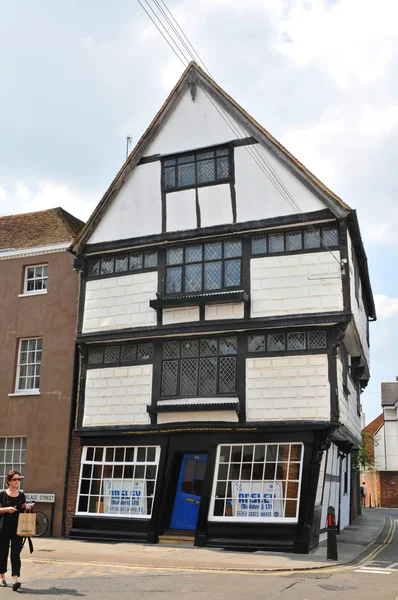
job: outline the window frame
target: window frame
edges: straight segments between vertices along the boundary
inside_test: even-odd
[[[264,442],[258,443],[252,442],[228,443],[218,444],[215,462],[208,517],[208,522],[237,523],[272,523],[277,524],[298,523],[300,510],[301,492],[305,447],[303,443],[290,441],[286,442],[278,441],[280,442]],[[301,452],[300,461],[291,461],[300,465],[299,470],[299,476],[298,480],[280,480],[276,479],[276,467],[275,470],[274,483],[278,481],[293,481],[298,483],[296,503],[296,517],[258,517],[248,516],[244,517],[238,516],[214,516],[217,486],[217,482],[225,480],[218,480],[218,473],[220,464],[233,464],[231,460],[227,463],[220,463],[221,447],[240,447],[250,446],[255,448],[257,446],[273,446],[278,445],[278,452],[280,445],[287,446],[301,446]],[[287,471],[289,472],[290,463],[290,449],[289,456]],[[286,502],[287,486],[286,491],[282,502]],[[241,482],[248,481],[246,482],[256,481],[252,479],[250,480],[238,480]],[[263,479],[258,481],[267,481],[264,477],[266,472],[263,472]],[[252,460],[249,464],[254,464],[254,456]],[[240,465],[245,464],[241,458]],[[263,464],[267,464],[266,457]],[[227,476],[227,483],[231,481]],[[227,500],[225,495],[224,500]],[[275,463],[277,465],[279,461]]]
[[[24,274],[23,295],[37,295],[44,294],[48,293],[48,267],[49,267],[48,263],[42,263],[44,264],[25,265],[24,270]],[[36,274],[36,268],[47,268],[47,275],[44,277],[33,277],[33,279],[28,279],[28,269],[34,268],[34,274]],[[41,289],[35,290],[28,290],[28,282],[31,281],[35,282],[40,280],[40,281],[46,281],[46,287]]]
[[[21,482],[20,489],[23,490],[24,473],[26,464],[26,456],[27,436],[0,436],[0,481],[2,484],[2,489],[6,488],[5,478],[7,471],[14,469],[18,470],[21,474]],[[12,457],[11,461],[6,460],[6,451],[12,451]],[[14,456],[15,451],[21,452],[19,461],[14,461],[15,455]],[[21,440],[21,444],[19,449],[15,449],[15,439]],[[7,440],[13,440],[13,446],[11,450],[7,448]],[[4,461],[1,460],[3,451],[4,453]],[[3,444],[4,439],[4,448],[1,447]],[[24,453],[22,458],[22,452]]]
[[[164,297],[189,296],[194,296],[241,290],[243,285],[244,241],[242,237],[234,237],[230,239],[212,240],[204,242],[177,244],[171,247],[165,248],[164,281]],[[205,265],[221,263],[221,286],[218,288],[213,288],[205,289]],[[201,290],[185,291],[186,279],[186,267],[201,265]],[[226,286],[225,283],[226,276],[225,275],[226,265],[228,262],[240,260],[240,280],[238,284],[231,286]],[[177,268],[181,269],[181,287],[180,291],[168,291],[168,270]],[[239,242],[241,246],[241,251],[239,256],[225,257],[225,244]],[[214,244],[221,244],[221,258],[210,259],[206,259],[206,246],[216,245]],[[187,251],[191,248],[201,246],[201,251],[202,257],[200,261],[186,261]],[[168,253],[174,250],[182,250],[183,255],[182,262],[168,264]]]
[[[86,275],[88,281],[137,274],[144,272],[157,272],[159,267],[159,249],[148,247],[144,249],[139,248],[126,250],[121,252],[96,255],[88,255],[86,263]],[[117,261],[122,259],[127,259],[127,268],[123,270],[117,269]],[[133,257],[141,256],[141,266],[132,269]],[[102,272],[103,264],[107,261],[112,264],[112,270],[106,272]],[[155,256],[155,264],[148,265],[149,259],[150,255]],[[98,269],[97,272],[90,272],[90,269],[96,264]]]
[[[92,516],[106,518],[131,519],[139,519],[150,520],[153,515],[153,510],[156,494],[159,475],[159,469],[161,454],[161,445],[141,445],[131,446],[114,444],[101,446],[95,445],[84,446],[81,457],[80,466],[78,488],[76,502],[76,515],[83,516]],[[126,465],[132,467],[141,466],[145,468],[148,466],[156,466],[156,473],[154,479],[138,478],[139,480],[154,481],[153,493],[144,497],[152,499],[150,514],[133,513],[127,514],[118,513],[92,512],[79,510],[79,504],[82,497],[87,497],[87,509],[90,509],[90,497],[104,498],[103,487],[103,483],[105,479],[125,480],[123,476],[119,477],[113,477],[113,472],[111,478],[104,476],[104,466],[111,467],[114,473],[114,466],[124,468]],[[119,448],[124,449],[124,456],[127,449],[134,449],[134,461],[106,461],[106,450],[111,449],[115,450]],[[144,448],[155,448],[155,460],[151,462],[146,460],[142,461],[138,461],[138,450]],[[92,481],[100,481],[99,492],[91,495]],[[83,477],[84,466],[92,464],[91,477]],[[81,494],[82,480],[89,481],[89,492]],[[100,466],[102,475],[98,478],[93,477],[94,465]],[[95,460],[95,449],[103,449],[102,460]],[[93,460],[87,460],[87,452],[89,448],[93,448]],[[135,482],[135,476],[131,479]],[[114,460],[116,457],[114,451]]]
[[[316,252],[324,252],[330,249],[338,249],[340,246],[340,232],[337,224],[331,223],[315,226],[311,226],[310,230],[302,227],[283,230],[269,230],[253,234],[250,238],[250,252],[251,258],[270,257],[289,254],[294,254]],[[275,251],[270,251],[270,240],[276,236],[283,236],[283,249]],[[337,234],[337,244],[327,244],[324,240],[324,232],[328,230],[334,230]],[[290,235],[300,235],[301,248],[288,248],[288,239]],[[319,246],[306,245],[306,236],[317,234],[319,234]],[[266,242],[264,244],[265,249],[261,251],[255,251],[254,247],[256,242],[261,240]]]
[[[43,344],[43,340],[42,336],[37,338],[19,338],[18,355],[16,375],[15,392],[17,394],[24,394],[39,393],[40,389],[41,371],[42,360]],[[28,388],[19,388],[21,376],[26,380],[30,378],[26,375],[22,376],[21,373],[21,367],[33,365],[35,366],[40,365],[39,382],[38,387]],[[34,353],[35,351],[35,359],[36,357],[36,352],[41,351],[41,357],[40,362],[28,363],[21,363],[21,359],[22,345],[23,342],[28,342],[28,348],[26,351],[27,354],[33,350],[29,350],[29,341],[35,341],[36,343]],[[41,340],[41,348],[37,349],[37,342]],[[33,376],[36,380],[37,377],[35,368],[35,375]]]
[[[195,189],[210,186],[224,184],[229,184],[234,179],[233,162],[233,149],[229,144],[219,145],[187,152],[177,153],[162,157],[161,162],[161,185],[162,193],[167,193],[190,189]],[[197,165],[201,160],[196,157],[201,154],[209,153],[214,152],[213,160],[215,167],[215,179],[204,182],[198,182],[198,172]],[[193,160],[182,164],[194,164],[195,178],[195,183],[178,186],[178,159],[193,156]],[[228,177],[222,178],[217,178],[217,151],[224,151],[228,151]],[[176,184],[173,186],[165,186],[165,169],[174,167],[175,171],[175,180]],[[175,160],[175,165],[168,165],[165,163]],[[210,158],[202,160],[212,160]],[[218,157],[223,159],[223,156]]]
[[[167,339],[162,341],[159,357],[160,357],[160,369],[158,399],[160,406],[162,401],[169,400],[208,398],[223,398],[238,397],[238,374],[239,360],[238,356],[239,348],[239,337],[235,334],[206,337],[197,337],[178,339]],[[207,358],[217,358],[215,393],[207,392],[200,393],[200,361]],[[197,369],[196,394],[181,393],[181,364],[183,360],[190,361],[195,360],[197,363]],[[235,378],[233,391],[220,392],[220,384],[221,358],[235,358]],[[164,364],[173,362],[177,361],[176,388],[176,394],[171,394],[167,395],[162,393],[163,383]],[[179,346],[179,357],[163,358],[163,352],[164,344],[170,342],[178,342]],[[198,351],[197,356],[182,356],[181,344],[185,342],[191,342],[196,340],[198,344]],[[229,338],[236,340],[236,353],[222,354],[220,350],[220,340]],[[200,349],[203,340],[210,342],[217,339],[217,353],[213,355],[202,355]]]

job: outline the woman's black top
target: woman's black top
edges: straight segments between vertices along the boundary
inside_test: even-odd
[[[16,507],[18,510],[17,512],[9,513],[2,513],[1,518],[4,518],[2,530],[6,533],[11,535],[16,534],[18,523],[18,516],[20,512],[23,512],[22,505],[26,503],[26,498],[24,493],[20,491],[19,492],[18,496],[14,497],[9,496],[5,491],[0,491],[0,503],[1,507],[6,508],[12,506]]]

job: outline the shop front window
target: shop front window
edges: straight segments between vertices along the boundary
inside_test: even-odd
[[[303,455],[303,444],[290,444],[274,443],[272,444],[235,444],[218,446],[212,496],[209,517],[209,521],[279,522],[297,522],[298,517]]]
[[[152,512],[160,453],[160,447],[151,446],[143,447],[85,447],[83,451],[77,508],[77,514],[87,514],[136,518],[149,518]]]

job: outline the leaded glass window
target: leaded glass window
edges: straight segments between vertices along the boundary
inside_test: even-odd
[[[274,233],[267,234],[251,237],[251,251],[252,255],[261,255],[269,253],[299,252],[304,249],[313,249],[335,247],[339,245],[338,229],[334,227],[315,228],[311,225],[308,229]]]
[[[161,387],[161,396],[194,397],[211,396],[236,393],[237,343],[237,337],[231,337],[195,339],[194,340],[168,341],[163,343]]]
[[[90,278],[126,273],[147,269],[156,269],[158,262],[158,254],[157,250],[149,250],[142,252],[136,252],[112,255],[107,255],[100,258],[90,258],[87,262],[87,275]]]
[[[166,250],[166,294],[208,292],[240,287],[241,283],[241,268],[242,244],[241,240],[231,240],[223,242],[211,242],[206,244],[172,248]]]
[[[97,346],[89,347],[88,352],[88,367],[93,367],[97,368],[102,365],[120,365],[137,362],[147,362],[152,360],[153,356],[153,343],[139,343],[137,344],[128,344],[121,346],[110,345],[104,346]]]
[[[168,158],[163,161],[163,187],[165,191],[182,188],[193,187],[209,184],[226,182],[231,178],[230,151],[228,147],[189,153]]]

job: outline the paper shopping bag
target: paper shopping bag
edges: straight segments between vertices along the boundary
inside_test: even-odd
[[[17,535],[21,537],[30,537],[35,536],[36,532],[36,515],[33,513],[20,513],[18,518]]]

